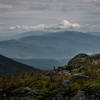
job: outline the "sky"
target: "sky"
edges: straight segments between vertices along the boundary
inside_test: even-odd
[[[100,32],[100,0],[0,0],[0,36],[12,34],[16,34],[19,32],[24,31],[28,31],[42,29],[53,29],[51,28],[58,29],[71,29],[80,31],[93,32]]]

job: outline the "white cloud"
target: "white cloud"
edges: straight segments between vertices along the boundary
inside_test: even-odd
[[[59,27],[64,28],[80,28],[80,25],[76,23],[72,23],[67,20],[63,20],[61,23],[60,25],[59,23]]]
[[[41,24],[33,26],[29,26],[21,25],[23,26],[18,25],[16,26],[12,26],[8,29],[12,31],[14,30],[19,31],[25,31],[38,30],[60,30],[67,29],[65,30],[70,29],[75,29],[80,28],[80,25],[76,23],[77,24],[73,23],[72,23],[66,20],[64,20],[59,24],[55,24],[48,26],[44,24]]]
[[[0,8],[13,8],[13,6],[11,5],[0,3]]]
[[[26,25],[19,26],[21,25],[12,26],[8,29],[10,30],[14,30],[19,31],[24,31],[37,30],[41,30],[47,27],[43,24],[38,24],[40,25],[32,26],[24,26]]]

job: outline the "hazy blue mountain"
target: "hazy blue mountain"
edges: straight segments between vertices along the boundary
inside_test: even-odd
[[[46,34],[47,34],[51,33],[47,31],[29,31],[27,32],[20,33],[16,35],[14,35],[15,40],[16,39],[17,39],[29,36],[38,36]]]
[[[15,37],[16,39],[4,41],[0,42],[0,54],[6,55],[6,56],[18,59],[27,59],[29,62],[29,59],[35,59],[33,58],[40,59],[64,59],[65,57],[66,59],[71,58],[74,55],[78,53],[95,53],[99,53],[100,47],[100,37],[82,33],[83,32],[66,31],[63,32],[50,32],[45,34],[39,35],[37,36],[32,34],[32,32],[31,31],[29,35],[26,36],[23,32],[23,37],[19,38],[19,39]],[[47,62],[44,62],[44,66],[46,63]],[[26,32],[28,33],[24,33],[27,34],[30,32]],[[66,57],[69,57],[67,58]]]
[[[96,36],[100,36],[100,32],[90,32],[89,34],[95,35]]]
[[[37,68],[44,70],[53,69],[55,67],[65,65],[67,61],[67,59],[58,59],[60,60],[56,59],[45,59],[47,58],[43,59],[38,59],[40,58],[36,59],[35,58],[33,59],[15,59],[18,61],[22,63],[24,63],[31,66],[35,66]]]
[[[4,75],[2,76],[6,75],[19,73],[30,72],[39,71],[39,69],[34,68],[30,66],[20,63],[14,60],[4,56],[0,55],[0,76]]]

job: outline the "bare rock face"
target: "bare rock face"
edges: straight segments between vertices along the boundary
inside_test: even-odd
[[[63,83],[63,86],[67,87],[69,85],[67,84],[73,83],[79,80],[88,80],[90,78],[88,76],[77,74],[74,75],[68,80]]]
[[[67,67],[66,65],[66,69],[70,71],[71,73],[72,70],[79,69],[88,63],[89,63],[89,60],[87,60],[89,56],[86,54],[79,54],[73,58],[69,61]]]
[[[79,80],[88,80],[90,78],[88,76],[77,74],[73,75],[70,79],[70,82],[75,82]]]
[[[86,54],[83,53],[79,54],[73,58],[68,62],[68,65],[72,65],[74,63],[78,61],[84,60],[85,58],[90,57]]]

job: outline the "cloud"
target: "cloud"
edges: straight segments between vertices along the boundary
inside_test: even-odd
[[[9,27],[9,30],[12,31],[14,30],[19,31],[25,31],[38,30],[60,30],[67,29],[65,30],[70,29],[75,29],[80,28],[80,25],[76,23],[77,24],[73,23],[72,23],[66,20],[64,20],[59,24],[54,24],[49,26],[44,24],[40,24],[33,26],[24,26],[26,25],[19,26],[21,25],[13,26]]]
[[[80,25],[76,23],[72,23],[67,20],[63,20],[61,23],[61,24],[58,25],[58,27],[63,28],[80,28]]]
[[[19,26],[21,25],[12,26],[8,29],[11,31],[13,30],[20,31],[24,31],[37,30],[41,30],[47,27],[43,24],[38,24],[40,25],[32,26],[24,26],[26,25]]]
[[[0,3],[0,8],[13,8],[13,6],[12,5]]]
[[[58,24],[54,24],[48,25],[44,24],[40,24],[32,26],[18,25],[9,27],[8,30],[11,31],[19,32],[32,31],[42,30],[47,31],[52,31],[54,32],[66,30],[70,31],[68,30],[72,31],[76,31],[89,32],[95,32],[99,30],[100,29],[100,25],[96,24],[81,24],[81,25],[77,23],[73,23],[67,20],[64,20],[62,21]]]
[[[70,31],[74,31],[89,32],[100,32],[98,30],[100,29],[100,25],[96,24],[91,25],[93,24],[81,24],[81,25],[76,23],[72,23],[66,20],[63,20],[63,22],[62,20],[60,24],[54,24],[50,25],[40,24],[34,26],[30,26],[20,25],[12,26],[7,29],[7,26],[6,28],[2,27],[1,26],[0,30],[9,30],[10,32],[14,32],[12,31],[16,32],[20,33],[18,32],[32,31],[36,31],[40,30],[47,31],[53,31],[54,32],[66,30]]]

